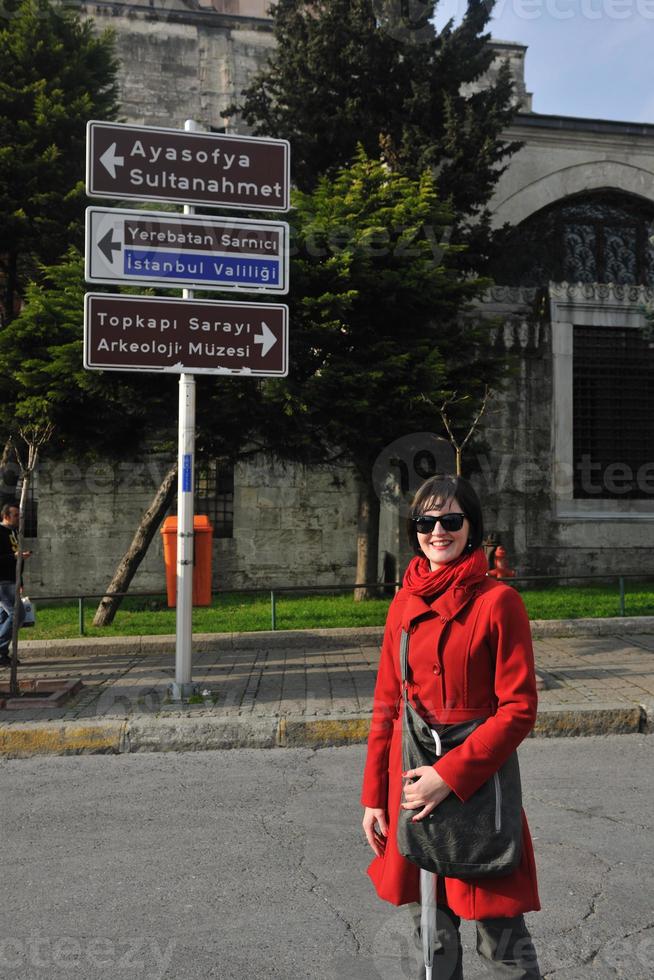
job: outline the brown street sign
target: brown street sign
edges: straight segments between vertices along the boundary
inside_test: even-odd
[[[89,196],[117,199],[153,200],[266,211],[287,211],[289,207],[290,165],[290,144],[285,140],[127,125],[91,120],[87,125],[87,192]]]
[[[85,298],[84,337],[84,367],[88,369],[177,373],[196,373],[249,376],[285,376],[288,371],[288,307],[280,304],[179,300],[162,297],[142,297],[90,293]]]

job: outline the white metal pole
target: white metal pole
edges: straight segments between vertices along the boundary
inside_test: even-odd
[[[178,478],[177,573],[176,650],[175,682],[173,686],[173,700],[182,700],[192,694],[192,605],[194,554],[194,496],[195,474],[195,377],[191,374],[182,373],[179,382]],[[196,131],[200,128],[194,120],[185,120],[184,131]],[[183,299],[193,299],[193,290],[183,289]],[[195,207],[184,205],[184,214],[195,214]]]
[[[195,380],[193,375],[181,374],[179,384],[178,513],[177,540],[177,570],[176,655],[175,682],[173,693],[174,700],[180,700],[192,693],[192,604],[194,553],[193,525],[194,521],[194,454],[195,432]]]

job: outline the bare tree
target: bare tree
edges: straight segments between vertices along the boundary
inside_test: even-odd
[[[473,420],[462,442],[459,443],[454,433],[450,416],[446,413],[449,406],[468,399],[471,396],[464,396],[458,399],[456,391],[452,397],[444,402],[440,408],[440,413],[450,441],[455,451],[456,457],[456,471],[457,475],[462,475],[462,455],[465,447],[478,425],[486,409],[487,405],[493,394],[492,390],[486,385],[481,406],[477,414]]]
[[[13,449],[19,468],[21,480],[21,492],[19,506],[19,524],[17,538],[16,584],[12,630],[11,648],[10,694],[15,698],[19,695],[17,672],[18,660],[17,654],[20,605],[22,601],[21,592],[24,554],[23,550],[25,531],[25,515],[29,489],[33,473],[37,464],[40,448],[52,438],[54,427],[50,422],[26,426],[18,431],[19,441],[13,441]]]

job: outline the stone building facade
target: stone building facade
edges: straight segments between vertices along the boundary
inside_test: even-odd
[[[99,29],[108,28],[114,31],[117,55],[122,67],[119,76],[119,95],[124,121],[136,124],[182,129],[187,118],[193,118],[206,129],[220,130],[227,124],[222,114],[264,61],[273,44],[269,19],[265,14],[268,0],[138,0],[120,1],[97,0],[80,4],[82,13],[92,19]]]
[[[499,181],[490,207],[497,227],[510,224],[514,229],[495,271],[496,284],[477,311],[499,323],[498,340],[514,357],[516,368],[509,389],[490,404],[477,454],[467,459],[484,500],[488,526],[523,574],[555,574],[652,571],[651,546],[654,539],[654,394],[654,342],[649,340],[643,308],[654,301],[654,254],[648,238],[654,231],[654,126],[535,114],[524,80],[525,46],[496,41],[496,65],[508,57],[515,77],[518,113],[507,136],[524,142]],[[265,58],[273,43],[264,0],[139,0],[135,3],[86,2],[81,8],[101,27],[114,29],[123,66],[119,86],[125,121],[181,128],[188,117],[218,131],[225,123],[222,113]],[[230,515],[216,518],[214,585],[223,588],[354,582],[356,554],[356,486],[347,469],[307,469],[264,457],[237,465],[222,487],[215,484],[198,503],[198,511],[224,508]],[[87,473],[40,471],[38,490],[39,529],[29,578],[35,592],[100,591],[129,541],[137,519],[153,493],[165,461],[150,459],[119,467],[111,463],[105,481]],[[408,556],[399,508],[386,504],[382,509],[380,572],[400,572]],[[133,589],[161,589],[164,579],[160,540],[156,540],[138,573]]]
[[[654,537],[654,347],[643,311],[654,304],[654,129],[652,125],[519,113],[508,135],[525,143],[498,183],[492,203],[495,224],[515,227],[494,275],[498,283],[484,307],[505,319],[505,330],[519,354],[519,372],[493,434],[495,472],[506,471],[509,486],[498,485],[496,529],[522,569],[542,573],[651,572]]]

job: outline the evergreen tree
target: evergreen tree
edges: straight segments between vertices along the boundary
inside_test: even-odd
[[[0,431],[8,435],[18,426],[51,423],[55,430],[54,449],[77,456],[126,453],[136,449],[147,433],[157,432],[169,423],[164,379],[144,373],[137,376],[126,373],[87,371],[83,366],[84,259],[79,251],[71,247],[61,262],[43,269],[39,280],[28,284],[22,310],[0,333]]]
[[[313,193],[295,193],[293,223],[297,253],[291,269],[291,363],[288,379],[269,381],[264,394],[269,406],[265,430],[271,443],[310,460],[341,460],[354,466],[359,476],[360,490],[357,582],[377,580],[378,489],[372,483],[373,462],[385,447],[408,432],[431,431],[440,426],[439,404],[456,392],[471,396],[453,406],[454,420],[461,425],[471,422],[488,384],[497,383],[505,371],[505,360],[494,348],[488,326],[459,315],[489,282],[473,277],[462,277],[454,266],[460,247],[441,242],[443,230],[452,222],[451,208],[438,201],[433,177],[427,170],[417,181],[398,174],[360,149],[352,166],[343,169],[333,178],[322,177]]]
[[[177,376],[143,372],[85,370],[83,363],[83,319],[85,284],[83,255],[72,246],[61,262],[42,268],[38,281],[29,282],[22,311],[0,332],[0,431],[6,436],[18,426],[51,423],[56,433],[49,451],[80,456],[123,455],[138,451],[145,445],[176,453],[177,419]],[[260,421],[260,387],[253,379],[198,376],[197,452],[207,458],[224,455],[235,459]]]
[[[85,370],[83,364],[84,261],[79,251],[72,247],[61,262],[43,269],[39,281],[28,284],[24,305],[19,314],[0,333],[0,430],[7,437],[34,426],[54,433],[47,452],[77,458],[125,457],[149,447],[176,456],[178,387],[176,376],[147,373]],[[261,387],[250,378],[198,377],[197,454],[199,459],[220,456],[237,458],[261,423]],[[174,464],[165,476],[150,506],[144,512],[131,545],[114,573],[109,591],[126,591],[174,495],[176,487]],[[9,443],[0,465],[1,489],[7,500],[15,500],[16,473],[10,461]],[[104,599],[99,606],[96,626],[110,623],[121,601]]]
[[[269,385],[282,412],[267,419],[274,443],[300,444],[329,458],[340,455],[358,469],[361,487],[357,580],[377,579],[378,498],[371,482],[372,462],[383,448],[407,432],[441,429],[439,406],[450,398],[454,425],[468,429],[489,385],[497,385],[508,367],[505,356],[493,347],[489,328],[473,316],[462,316],[467,300],[479,295],[488,282],[476,277],[486,265],[493,236],[487,206],[498,178],[519,145],[502,137],[514,114],[513,87],[508,63],[480,86],[495,57],[487,31],[494,0],[470,0],[459,27],[450,22],[437,34],[432,22],[438,0],[408,5],[389,0],[278,0],[272,11],[276,45],[266,65],[227,113],[240,112],[255,134],[287,138],[291,142],[293,175],[301,192],[297,199],[298,238],[304,249],[291,269],[292,362],[288,380]],[[436,259],[431,248],[443,238],[450,242]],[[347,243],[339,250],[328,247],[339,232]],[[367,244],[388,243],[372,255]],[[315,236],[323,246],[323,257],[315,254]],[[363,147],[353,166],[357,145]]]
[[[458,28],[450,21],[438,35],[431,22],[438,0],[420,3],[421,19],[413,24],[394,0],[280,0],[272,9],[276,45],[267,65],[243,92],[241,103],[230,107],[228,113],[239,111],[255,133],[290,139],[294,180],[301,189],[311,190],[321,174],[349,163],[359,142],[370,156],[382,154],[394,169],[416,178],[428,167],[435,170],[440,199],[451,201],[455,218],[476,215],[487,202],[508,157],[519,146],[500,137],[513,116],[511,79],[508,63],[501,68],[494,83],[476,93],[473,84],[487,71],[494,57],[486,30],[493,8],[492,0],[468,0],[467,12]]]
[[[3,295],[0,310],[5,321],[11,320],[27,280],[34,275],[39,263],[53,263],[70,244],[81,244],[85,202],[84,188],[85,126],[89,118],[112,119],[117,113],[116,62],[110,35],[93,36],[90,22],[82,23],[76,13],[45,0],[5,0],[0,29],[0,281]]]

